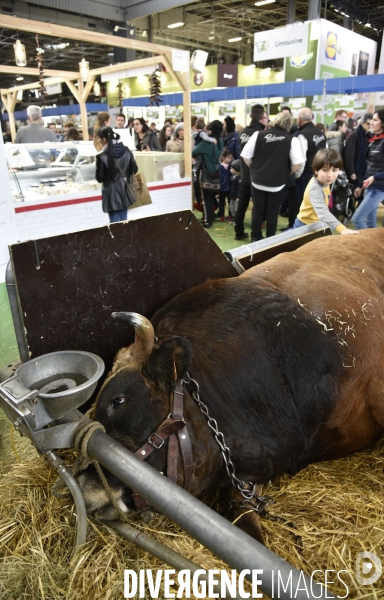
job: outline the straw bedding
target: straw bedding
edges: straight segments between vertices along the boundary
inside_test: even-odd
[[[0,482],[0,598],[4,600],[76,600],[115,600],[123,598],[124,569],[147,569],[169,568],[153,557],[93,520],[89,520],[88,542],[71,558],[75,537],[75,518],[71,502],[54,498],[49,492],[57,476],[46,460],[38,456],[28,441],[17,437],[13,446],[8,432],[1,440],[4,450]],[[266,487],[265,492],[275,497],[275,504],[269,510],[278,520],[262,520],[267,546],[296,567],[309,575],[316,569],[322,570],[314,578],[324,583],[324,569],[347,570],[341,577],[348,587],[348,598],[384,599],[384,575],[373,585],[358,585],[355,576],[356,555],[363,550],[372,551],[380,557],[384,556],[383,488],[382,484],[384,439],[367,450],[342,460],[312,465],[293,477],[283,476]],[[156,515],[149,525],[134,517],[132,524],[205,568],[226,568],[212,554],[161,515]],[[339,583],[328,588],[345,598],[346,587]],[[338,581],[332,572],[328,580]],[[215,498],[205,500],[215,506]]]

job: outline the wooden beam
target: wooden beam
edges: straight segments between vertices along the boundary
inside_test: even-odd
[[[78,103],[80,104],[81,100],[81,96],[79,90],[71,81],[68,81],[66,82],[71,92],[75,98]]]
[[[148,57],[134,61],[117,64],[90,70],[90,76],[94,76],[106,73],[108,74],[131,68],[154,65],[160,62],[163,62],[163,55],[156,55],[158,56]],[[62,75],[49,78],[45,80],[45,85],[52,85],[64,82],[68,84],[68,81],[74,80],[78,78],[79,74],[78,72],[72,74],[71,72],[62,72]],[[7,93],[15,90],[20,91],[18,90],[36,89],[40,86],[37,80],[35,83],[24,84],[10,88],[4,88],[2,93]],[[16,67],[12,70],[16,73],[19,73],[19,69],[25,69],[23,68]],[[44,70],[44,73],[48,75],[52,71],[48,70]],[[32,69],[33,73],[37,77],[36,69]]]
[[[120,63],[94,69],[90,69],[90,74],[95,75],[112,73],[118,71],[137,68],[139,67],[148,66],[154,65],[160,62],[163,62],[162,58],[163,54],[154,56],[143,58],[128,62]]]
[[[40,35],[45,35],[55,37],[62,37],[90,43],[130,49],[139,50],[150,53],[161,53],[169,50],[169,47],[130,38],[125,38],[108,34],[104,34],[93,31],[82,30],[60,25],[15,17],[0,14],[0,27],[15,29],[20,32],[24,31],[33,32]]]
[[[4,92],[7,93],[15,91],[33,89],[38,89],[40,86],[39,81],[28,84],[24,84],[10,88],[3,89]],[[65,79],[61,77],[51,77],[44,80],[46,86],[48,86],[56,84],[70,81],[69,79]],[[77,79],[80,74],[76,73],[75,77],[71,79]]]
[[[38,77],[38,70],[36,66],[35,68],[29,67],[22,67],[6,65],[0,65],[0,73],[5,73],[17,75],[30,75]],[[70,78],[76,79],[78,75],[78,72],[65,71],[48,69],[44,69],[45,75],[50,76]]]
[[[95,76],[90,76],[85,86],[83,85],[83,89],[81,97],[82,102],[84,102],[85,103],[93,86],[95,80]]]

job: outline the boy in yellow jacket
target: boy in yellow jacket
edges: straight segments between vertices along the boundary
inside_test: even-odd
[[[354,234],[359,232],[346,228],[328,209],[330,198],[332,185],[338,177],[339,171],[343,164],[340,154],[335,149],[325,149],[318,150],[315,156],[312,165],[314,176],[309,182],[306,188],[300,210],[293,227],[296,228],[316,222],[321,222],[327,225],[333,230],[342,234]]]

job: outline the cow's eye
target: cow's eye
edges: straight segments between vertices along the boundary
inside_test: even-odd
[[[124,396],[117,396],[119,397],[115,397],[112,401],[112,405],[114,409],[116,409],[124,403],[125,403],[126,399],[126,397]]]

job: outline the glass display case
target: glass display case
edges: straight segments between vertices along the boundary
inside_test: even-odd
[[[35,201],[44,200],[50,196],[60,197],[87,192],[91,190],[101,190],[101,185],[95,179],[96,156],[97,152],[92,142],[21,144],[5,144],[5,152],[10,178],[12,195],[15,202]]]
[[[92,142],[74,142],[59,143],[21,144],[5,144],[5,151],[11,184],[12,195],[15,202],[35,201],[44,200],[48,197],[67,197],[72,194],[87,193],[91,190],[101,190],[101,185],[95,179],[96,158],[97,150]],[[176,182],[184,177],[184,153],[154,152],[133,152],[140,172],[144,174],[147,183],[163,181],[168,182]]]

